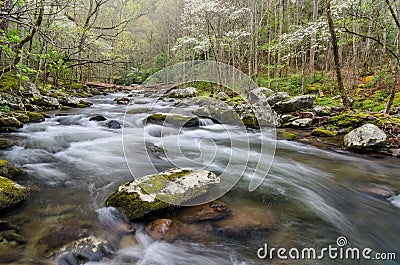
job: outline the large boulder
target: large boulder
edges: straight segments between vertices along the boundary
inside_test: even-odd
[[[0,177],[0,210],[6,208],[14,206],[20,203],[26,199],[29,193],[28,189],[9,179],[4,177]]]
[[[259,105],[264,106],[268,105],[269,104],[267,96],[268,94],[268,97],[273,95],[269,89],[260,87],[260,88],[255,89],[248,93],[247,96],[248,99],[250,103]]]
[[[185,98],[196,97],[198,94],[197,89],[193,87],[189,87],[185,88],[179,89],[174,89],[169,92],[168,95],[169,97],[174,98]]]
[[[316,99],[316,95],[305,95],[303,96],[298,96],[288,100],[277,102],[273,107],[274,110],[281,113],[295,112],[299,110],[308,108],[312,108]]]
[[[380,129],[376,126],[372,124],[366,124],[354,130],[347,134],[344,138],[344,145],[346,149],[354,151],[374,151],[379,149],[385,145],[387,139],[387,135]]]
[[[205,170],[201,170],[184,168],[182,169],[172,169],[158,174],[150,175],[131,181],[120,186],[114,193],[110,195],[106,202],[107,206],[115,207],[119,210],[131,221],[138,220],[151,215],[159,213],[193,199],[206,193],[210,185],[219,183],[220,179],[213,173]]]
[[[270,106],[274,106],[276,103],[290,99],[290,97],[288,93],[286,92],[279,92],[267,98],[267,101]]]

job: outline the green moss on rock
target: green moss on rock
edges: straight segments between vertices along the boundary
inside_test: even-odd
[[[16,116],[17,120],[21,122],[22,123],[29,123],[30,121],[30,119],[28,115],[24,114],[19,114],[21,115]]]
[[[0,149],[2,150],[12,147],[14,145],[13,142],[5,138],[0,138]]]
[[[18,204],[26,199],[29,193],[28,189],[11,180],[4,177],[0,177],[0,209],[2,209],[14,206]]]
[[[4,176],[8,178],[13,179],[22,175],[25,172],[21,169],[16,167],[11,163],[5,160],[0,160],[0,176]]]
[[[277,132],[277,138],[280,140],[295,140],[296,136],[296,135],[284,129],[278,129]]]
[[[114,207],[121,211],[129,220],[133,221],[142,219],[151,215],[154,215],[174,208],[175,206],[195,198],[205,193],[211,184],[219,183],[219,179],[212,173],[204,170],[182,169],[172,169],[158,174],[146,176],[136,180],[131,181],[120,186],[115,192],[110,195],[105,204],[110,207]]]
[[[338,132],[334,131],[328,130],[322,127],[320,127],[312,131],[311,135],[321,137],[333,137],[338,135]]]
[[[35,112],[27,112],[27,114],[26,114],[29,118],[30,122],[40,122],[45,120],[45,118],[43,114]]]
[[[248,128],[259,128],[259,125],[257,120],[255,116],[253,115],[247,115],[241,119],[244,125]]]

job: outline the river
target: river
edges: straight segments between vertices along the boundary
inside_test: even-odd
[[[321,249],[330,245],[336,246],[338,237],[346,237],[349,247],[370,248],[375,252],[392,252],[400,259],[400,210],[392,203],[366,191],[372,187],[382,187],[400,193],[400,164],[397,158],[375,158],[338,151],[328,151],[296,142],[277,140],[277,147],[271,170],[262,185],[254,192],[248,192],[249,180],[248,175],[257,163],[257,157],[239,144],[235,148],[235,158],[246,165],[244,174],[239,170],[231,172],[232,178],[244,177],[222,200],[233,208],[243,209],[250,207],[271,212],[279,223],[270,231],[255,231],[239,236],[232,236],[218,232],[213,239],[191,241],[182,239],[172,243],[154,241],[144,233],[139,224],[135,235],[138,245],[117,249],[113,258],[87,264],[158,264],[162,265],[195,264],[203,265],[216,264],[400,264],[400,261],[332,260],[334,259],[283,261],[278,259],[264,260],[257,257],[257,250],[267,243],[270,247],[311,248]],[[112,212],[104,207],[104,201],[115,188],[132,178],[125,159],[122,130],[104,127],[105,122],[89,121],[90,117],[101,115],[113,120],[124,121],[126,106],[116,104],[113,99],[127,94],[120,93],[107,96],[99,96],[89,99],[94,105],[90,108],[50,113],[45,122],[25,125],[19,132],[11,135],[19,144],[4,153],[4,157],[27,170],[28,176],[19,182],[31,188],[31,196],[24,204],[1,214],[0,218],[19,227],[27,242],[26,247],[20,250],[26,265],[43,260],[38,253],[37,245],[38,239],[50,231],[50,227],[89,224],[104,230],[112,237]],[[201,127],[184,128],[179,132],[182,146],[187,147],[185,153],[194,159],[199,155],[198,145],[205,149],[217,145],[217,152],[229,147],[229,142],[241,142],[245,138],[256,145],[259,134],[257,130],[244,132],[233,130],[228,136],[220,125],[205,120]],[[132,106],[137,109],[137,114],[128,114],[129,126],[124,132],[141,139],[144,131],[146,142],[154,147],[160,147],[162,137],[165,142],[174,141],[173,135],[177,132],[172,128],[162,131],[161,126],[149,125],[143,128],[143,120],[155,99],[139,93],[133,98],[139,103]],[[135,165],[135,173],[140,172],[144,175],[151,171],[148,159],[143,158],[145,149],[129,150],[128,157]],[[217,173],[222,171],[229,161],[220,153],[204,166]],[[161,169],[171,167],[171,162],[155,151],[151,155],[151,162]],[[165,112],[174,108],[174,102],[161,101],[154,107],[154,111]]]

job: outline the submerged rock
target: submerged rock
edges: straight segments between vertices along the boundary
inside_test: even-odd
[[[105,124],[105,126],[111,129],[120,129],[122,128],[122,124],[119,121],[113,120],[110,121]]]
[[[14,206],[20,203],[26,199],[29,193],[28,189],[11,180],[4,177],[0,177],[0,210],[6,208]]]
[[[198,94],[197,89],[193,87],[189,87],[185,88],[179,89],[174,89],[169,92],[168,95],[169,97],[174,98],[185,98],[196,97]]]
[[[210,185],[219,183],[220,179],[213,173],[205,170],[201,170],[184,168],[185,169],[173,169],[157,174],[147,176],[131,181],[120,186],[106,201],[106,205],[114,207],[121,211],[130,221],[138,220],[150,215],[156,214],[195,198],[206,193]]]
[[[223,203],[218,201],[213,202],[198,206],[190,207],[183,208],[177,211],[176,217],[179,221],[190,224],[202,221],[211,220],[216,220],[225,218],[231,215],[232,211]]]
[[[344,145],[346,149],[354,151],[374,151],[379,149],[385,145],[387,138],[386,134],[380,129],[376,126],[372,124],[366,124],[354,130],[347,134],[344,138]]]
[[[232,210],[232,216],[210,223],[215,227],[219,233],[235,236],[240,236],[249,232],[257,230],[264,230],[264,231],[272,229],[277,225],[277,219],[275,215],[268,205],[259,203],[259,204],[247,200],[243,200],[238,204],[233,204],[230,206]]]
[[[0,176],[4,176],[10,179],[13,179],[20,176],[24,173],[24,170],[20,169],[21,168],[16,167],[11,163],[5,160],[0,160]]]
[[[165,241],[172,242],[178,239],[195,240],[209,238],[211,237],[211,233],[213,229],[211,225],[206,223],[196,224],[188,224],[182,223],[174,219],[159,219],[149,223],[146,228],[146,232],[152,239]]]

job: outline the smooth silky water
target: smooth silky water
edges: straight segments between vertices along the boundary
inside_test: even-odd
[[[242,180],[222,200],[234,209],[250,205],[259,211],[267,210],[272,212],[278,221],[278,225],[271,231],[255,231],[235,238],[219,233],[211,240],[189,242],[181,240],[172,243],[152,241],[138,224],[135,237],[139,244],[133,247],[117,250],[113,259],[87,264],[161,264],[165,265],[186,264],[358,264],[400,264],[398,261],[365,261],[305,260],[297,261],[261,260],[257,258],[257,250],[266,243],[271,247],[321,248],[336,244],[336,239],[340,236],[348,237],[349,247],[369,248],[379,252],[395,252],[400,259],[400,210],[391,203],[361,191],[366,187],[378,184],[400,193],[400,160],[393,158],[373,158],[341,152],[325,151],[311,146],[289,141],[278,141],[276,153],[272,167],[262,186],[252,193],[248,191],[249,179],[257,163],[257,148],[247,149],[246,144],[240,149],[241,143],[249,140],[252,146],[257,147],[259,132],[250,130],[246,134],[228,126],[213,124],[212,120],[204,119],[197,128],[185,128],[181,130],[154,125],[147,125],[144,131],[146,141],[153,146],[164,147],[179,133],[181,147],[187,158],[196,159],[208,148],[213,148],[217,155],[212,162],[203,165],[218,174],[223,171],[231,155],[237,161],[248,162]],[[97,115],[120,121],[124,120],[126,106],[115,105],[113,98],[124,95],[120,93],[109,96],[92,97],[93,106],[85,109],[77,109],[66,112],[54,112],[45,122],[27,125],[13,136],[19,145],[3,154],[5,158],[26,169],[28,173],[25,179],[20,180],[21,184],[31,187],[31,195],[25,203],[1,214],[0,218],[17,226],[28,240],[27,246],[23,251],[24,261],[44,260],[38,254],[36,247],[38,239],[48,233],[49,228],[58,226],[91,225],[112,238],[114,232],[112,228],[117,223],[111,210],[104,208],[104,202],[110,193],[121,184],[132,179],[124,156],[122,140],[122,130],[115,130],[105,127],[103,122],[88,121],[90,117]],[[126,131],[140,142],[143,137],[143,121],[148,113],[127,114],[129,122]],[[134,171],[145,175],[151,172],[147,159],[141,159],[147,153],[145,149],[130,150],[128,159],[134,159],[137,166]],[[150,153],[151,160],[158,168],[165,169],[173,166],[165,156]],[[135,98],[142,104],[128,107],[141,109],[152,108],[155,100],[138,94]],[[173,108],[173,102],[160,102],[154,108],[154,112],[167,112]],[[234,151],[229,149],[231,141],[239,143]],[[232,177],[236,177],[236,171],[231,171]]]

